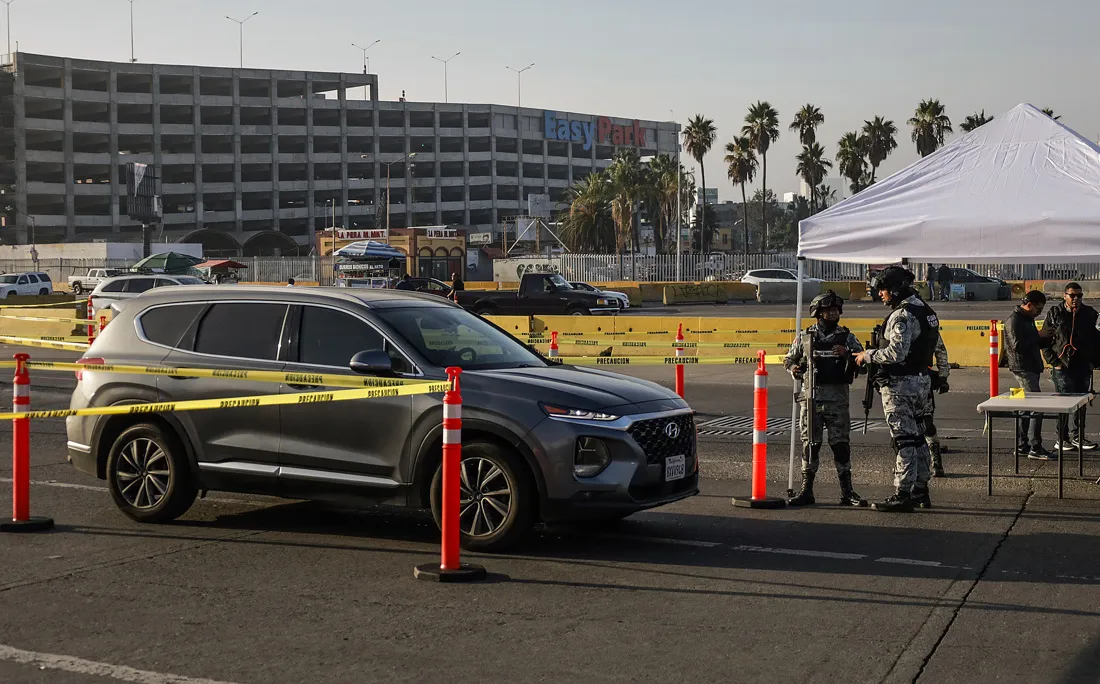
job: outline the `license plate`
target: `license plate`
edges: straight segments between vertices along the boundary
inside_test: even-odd
[[[686,460],[683,454],[665,458],[665,481],[673,481],[683,479],[686,474]]]

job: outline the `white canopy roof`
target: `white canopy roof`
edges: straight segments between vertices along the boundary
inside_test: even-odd
[[[799,257],[858,263],[896,263],[905,258],[915,262],[1035,263],[1100,261],[1100,147],[1030,105],[1022,104],[977,129],[958,138],[931,155],[799,224]]]

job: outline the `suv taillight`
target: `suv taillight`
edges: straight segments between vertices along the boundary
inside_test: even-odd
[[[76,362],[77,364],[94,365],[105,365],[105,359],[101,358],[81,358]],[[83,370],[76,370],[75,373],[77,381],[82,381],[83,375]]]

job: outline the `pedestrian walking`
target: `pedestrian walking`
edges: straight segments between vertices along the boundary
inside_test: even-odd
[[[946,473],[943,465],[942,448],[934,421],[935,406],[935,394],[946,394],[950,389],[948,379],[950,372],[950,363],[948,353],[941,334],[938,338],[934,353],[935,369],[929,368],[930,390],[923,419],[926,442],[930,453],[931,469],[933,477],[945,477]]]
[[[456,303],[459,301],[458,292],[464,291],[464,283],[459,272],[455,272],[451,274],[452,285],[451,286],[450,299]]]
[[[937,271],[937,279],[940,289],[940,299],[943,301],[949,301],[950,297],[953,279],[952,269],[946,264],[942,264]]]
[[[841,491],[840,504],[857,507],[866,506],[867,502],[854,491],[852,483],[851,462],[849,392],[857,370],[853,356],[863,350],[857,338],[845,327],[839,325],[844,302],[834,291],[830,290],[815,297],[810,304],[809,313],[818,320],[794,341],[784,361],[784,367],[797,379],[802,380],[800,433],[802,442],[802,484],[799,493],[787,502],[791,507],[815,504],[814,483],[819,467],[819,458],[825,429],[827,430]],[[804,377],[811,366],[814,372],[808,377]],[[813,354],[811,365],[808,354]]]
[[[395,286],[394,289],[403,290],[414,290],[415,288],[412,282],[408,273],[404,273],[399,281]]]
[[[927,264],[926,280],[929,294],[929,299],[934,301],[936,298],[936,291],[935,287],[938,274],[935,264]]]
[[[1020,387],[1029,392],[1040,392],[1040,378],[1044,371],[1042,350],[1051,346],[1053,330],[1045,326],[1040,333],[1035,322],[1045,307],[1047,299],[1042,291],[1032,290],[1026,294],[1021,302],[1006,320],[1004,334],[1006,355],[1009,368]],[[1022,412],[1017,423],[1016,442],[1018,452],[1026,454],[1028,458],[1036,460],[1050,460],[1055,456],[1042,445],[1042,415],[1028,412]]]
[[[1084,394],[1089,392],[1094,364],[1100,339],[1096,326],[1098,317],[1097,311],[1083,302],[1083,290],[1078,282],[1071,282],[1064,287],[1063,301],[1051,308],[1046,316],[1043,328],[1051,331],[1051,345],[1042,352],[1045,359],[1052,367],[1051,377],[1056,392],[1064,394]],[[1084,437],[1080,414],[1075,414],[1073,421],[1073,436],[1069,436],[1068,426],[1062,429],[1055,447],[1070,448],[1096,449],[1098,445]]]
[[[293,278],[288,278],[286,287],[294,287],[295,285],[295,279]]]
[[[930,453],[925,439],[923,418],[931,387],[929,373],[939,335],[938,315],[913,290],[915,277],[909,270],[899,266],[890,266],[881,273],[874,284],[884,303],[892,309],[883,324],[879,349],[867,350],[856,355],[858,365],[868,365],[881,394],[886,423],[889,427],[896,456],[894,484],[895,493],[883,501],[872,504],[875,510],[890,512],[912,512],[916,506],[930,508]]]

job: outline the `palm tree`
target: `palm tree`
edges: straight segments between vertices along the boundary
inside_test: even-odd
[[[643,171],[641,197],[652,222],[657,253],[663,253],[669,236],[669,230],[675,216],[676,204],[676,178],[677,168],[675,160],[669,154],[660,154],[650,161]]]
[[[612,215],[617,228],[617,247],[620,253],[629,241],[632,253],[638,242],[635,207],[642,194],[643,169],[638,150],[633,148],[624,148],[617,153],[608,170],[612,186]]]
[[[946,135],[953,132],[951,121],[945,112],[945,108],[938,100],[930,99],[921,102],[916,109],[915,114],[907,123],[913,128],[912,140],[916,145],[918,153],[923,157],[930,155],[944,144]]]
[[[817,189],[817,196],[821,210],[826,209],[836,203],[836,190],[825,184],[820,184]]]
[[[810,187],[811,191],[810,204],[810,213],[816,213],[818,187],[822,182],[827,171],[832,168],[833,163],[825,157],[825,151],[819,143],[815,142],[804,147],[802,152],[796,157],[797,163],[796,172]]]
[[[1059,115],[1056,116],[1054,110],[1049,108],[1044,108],[1040,111],[1046,115],[1056,121],[1060,120],[1061,116]]]
[[[751,140],[741,135],[726,145],[726,155],[724,159],[728,166],[728,178],[733,184],[741,186],[743,201],[743,225],[745,254],[748,254],[750,249],[750,236],[748,212],[748,204],[746,194],[746,184],[753,181],[758,167],[758,161]]]
[[[886,120],[880,116],[876,116],[872,121],[865,121],[863,129],[863,136],[865,140],[865,148],[868,160],[871,167],[871,173],[868,185],[872,185],[875,183],[877,168],[897,146],[896,137],[898,129],[892,120]]]
[[[760,101],[751,106],[745,120],[745,124],[742,128],[742,135],[749,138],[755,150],[761,156],[762,188],[762,220],[764,228],[763,247],[766,252],[768,245],[768,226],[766,205],[763,200],[766,195],[767,152],[771,144],[777,140],[779,136],[778,112],[768,102]]]
[[[616,236],[611,207],[612,189],[609,173],[605,170],[590,174],[584,178],[576,181],[568,192],[569,211],[563,222],[561,237],[571,251],[582,252],[611,253],[616,247]]]
[[[685,149],[699,164],[702,183],[701,203],[705,206],[706,202],[705,197],[705,170],[703,162],[703,158],[711,149],[716,139],[717,131],[712,119],[705,118],[698,114],[690,119],[687,126],[682,133]],[[706,253],[708,245],[702,244],[703,253]]]
[[[838,141],[838,150],[836,158],[837,165],[841,175],[849,181],[851,190],[854,195],[862,190],[860,182],[866,171],[866,139],[858,131],[847,133]]]
[[[811,104],[806,104],[798,111],[789,127],[790,131],[798,131],[800,141],[804,147],[813,144],[816,140],[816,130],[820,125],[824,123],[824,117],[819,108]]]
[[[960,125],[960,129],[964,132],[970,132],[983,125],[993,120],[993,117],[988,117],[984,114],[984,109],[979,113],[968,115]]]

